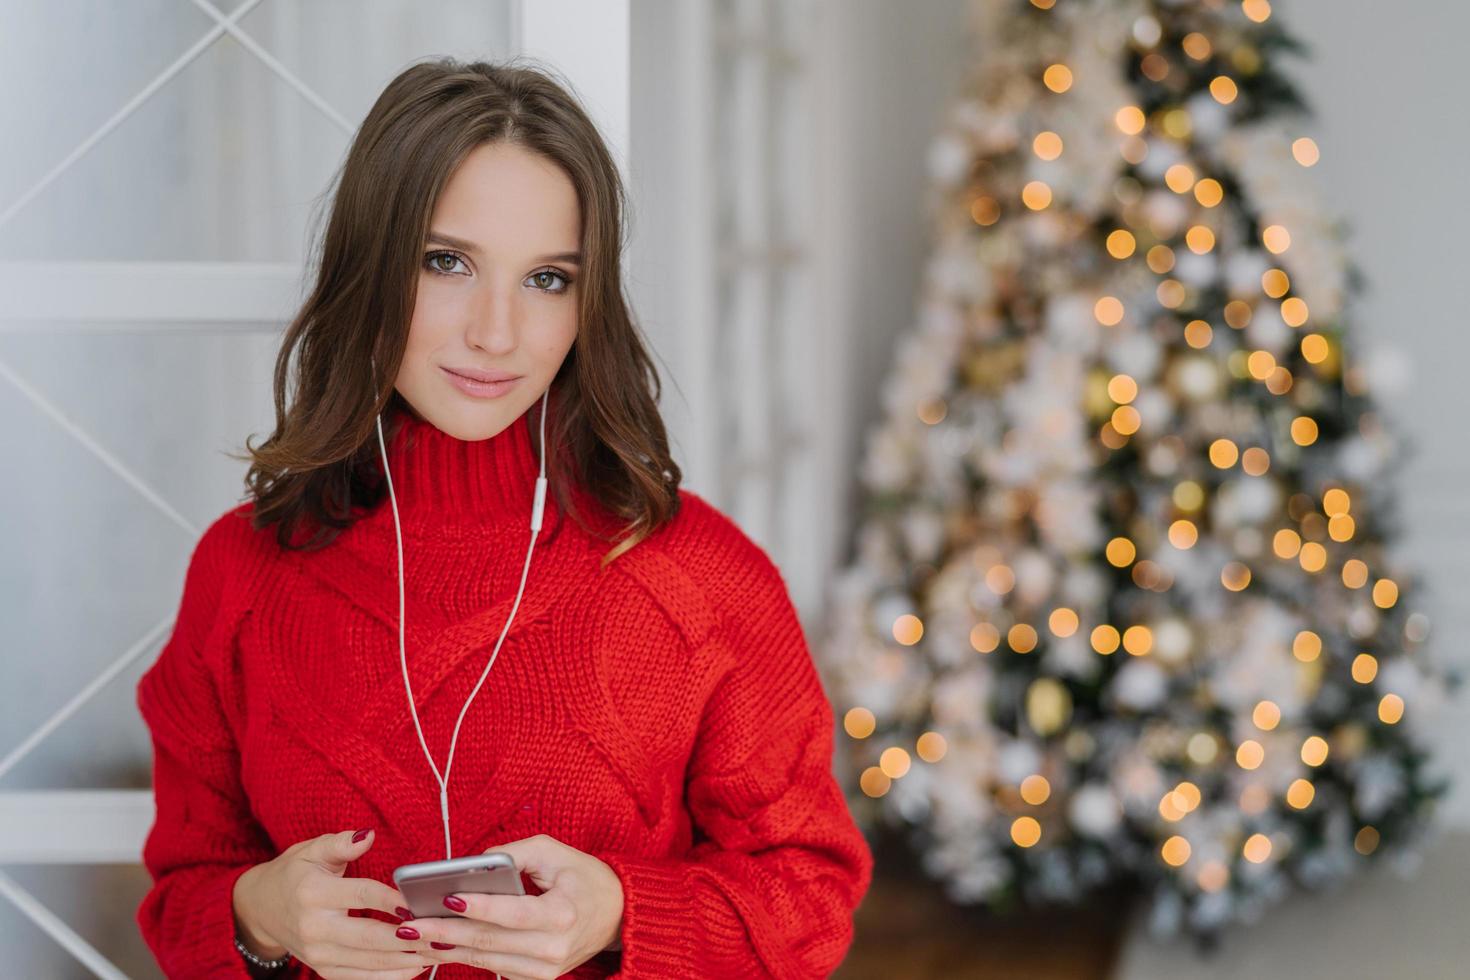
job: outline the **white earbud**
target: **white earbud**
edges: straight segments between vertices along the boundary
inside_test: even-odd
[[[410,708],[424,753],[440,787],[440,805],[445,837],[445,859],[453,858],[447,787],[459,730],[471,703],[486,679],[517,611],[524,589],[534,548],[541,529],[547,488],[545,442],[545,422],[549,387],[543,394],[540,417],[540,473],[536,482],[534,503],[530,526],[531,538],[515,602],[490,659],[474,689],[467,699],[456,723],[444,772],[441,776],[428,747],[418,718],[408,673],[405,647],[403,551],[401,530],[382,426],[381,413],[376,418],[379,443],[393,512],[398,551],[399,615],[399,640],[402,671]],[[429,974],[431,980],[437,975],[437,963]]]

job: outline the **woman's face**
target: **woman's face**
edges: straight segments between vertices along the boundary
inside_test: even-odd
[[[499,433],[542,397],[576,338],[578,305],[574,281],[580,277],[580,210],[574,186],[559,166],[517,145],[498,143],[477,146],[452,174],[432,213],[429,239],[422,250],[417,291],[406,347],[395,387],[416,412],[439,429],[461,440],[483,440]],[[495,398],[477,395],[456,384],[450,370],[508,373],[519,377]]]

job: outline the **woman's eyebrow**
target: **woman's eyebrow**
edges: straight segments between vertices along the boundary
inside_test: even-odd
[[[427,237],[427,243],[444,245],[459,249],[476,255],[480,254],[480,249],[475,243],[442,232],[430,231]],[[536,261],[552,261],[576,264],[581,264],[582,254],[576,251],[543,255]]]

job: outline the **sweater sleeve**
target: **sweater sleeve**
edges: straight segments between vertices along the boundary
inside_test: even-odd
[[[136,703],[149,728],[154,751],[153,776],[156,816],[142,850],[142,859],[154,882],[135,913],[142,934],[166,976],[249,979],[252,975],[233,944],[235,932],[232,891],[236,879],[249,867],[273,857],[268,838],[252,817],[239,777],[239,757],[204,655],[224,591],[228,554],[227,515],[206,530],[191,555],[173,631],[154,664],[142,675],[136,690]]]
[[[681,857],[641,857],[618,853],[606,858],[623,885],[622,969],[614,976],[630,978],[739,977],[813,978],[829,976],[844,959],[853,938],[853,914],[870,884],[874,859],[833,774],[834,717],[779,571],[761,554],[748,585],[740,584],[712,649],[726,661],[704,709],[686,777],[686,798],[695,827],[695,846]]]

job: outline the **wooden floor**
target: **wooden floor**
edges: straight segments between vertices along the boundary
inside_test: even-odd
[[[1133,905],[1129,896],[1121,891],[1099,896],[1084,908],[1033,909],[1000,916],[977,907],[961,908],[946,900],[938,886],[926,881],[906,854],[901,843],[887,836],[874,843],[875,869],[873,884],[855,916],[856,937],[845,961],[833,976],[838,980],[929,980],[1106,980],[1113,976]]]

